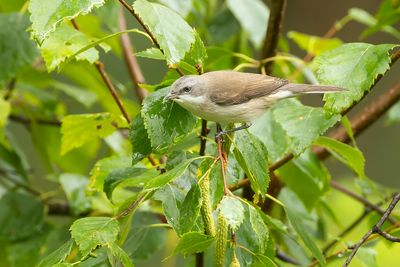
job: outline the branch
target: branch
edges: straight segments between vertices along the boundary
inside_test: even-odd
[[[145,83],[145,79],[142,72],[140,67],[134,54],[134,49],[128,34],[122,34],[120,37],[120,41],[123,52],[124,59],[128,68],[130,76],[134,86],[135,93],[140,103],[142,102],[144,98],[148,95],[148,92],[139,86],[139,84]],[[124,31],[127,29],[125,17],[122,9],[119,9],[118,20],[119,31]]]
[[[61,125],[61,121],[57,120],[35,119],[32,119],[15,115],[10,115],[9,118],[10,119],[17,122],[25,124],[29,124],[27,125],[34,123],[43,124],[47,125],[60,127]]]
[[[4,100],[8,100],[11,96],[13,91],[14,91],[16,82],[16,78],[12,78],[14,79],[11,79],[9,83],[7,84],[6,89],[7,90],[4,96]]]
[[[384,215],[385,211],[380,208],[379,206],[372,203],[365,198],[349,190],[333,180],[331,180],[330,184],[332,188],[334,188],[339,191],[349,196],[354,199],[363,204],[367,207],[373,210],[382,215]],[[390,217],[389,216],[389,220],[392,224],[396,224],[397,222],[396,220]]]
[[[400,82],[397,82],[394,86],[389,89],[386,93],[382,95],[376,100],[370,104],[366,106],[359,112],[350,119],[352,129],[354,136],[357,136],[365,130],[376,121],[392,106],[398,101],[400,100]],[[341,127],[336,130],[327,135],[328,136],[339,141],[346,143],[350,141],[350,137],[348,136],[347,132],[344,127]],[[324,159],[329,156],[329,152],[325,149],[321,147],[316,147],[312,150],[318,157],[320,159]]]
[[[352,249],[352,251],[348,258],[343,266],[345,267],[348,266],[356,254],[358,250],[369,238],[373,233],[379,234],[385,238],[394,242],[399,242],[400,240],[400,239],[382,231],[381,228],[385,221],[386,221],[400,199],[400,193],[397,193],[377,224],[370,229]]]
[[[262,58],[268,58],[272,57],[276,55],[276,49],[278,44],[279,36],[280,31],[286,3],[286,0],[272,0],[271,3],[270,13],[269,17],[267,30],[266,35],[263,46],[262,53]],[[268,62],[264,67],[267,74],[271,73],[271,69],[273,62]]]
[[[103,80],[110,92],[114,100],[118,106],[121,112],[125,118],[128,123],[132,122],[131,121],[129,116],[125,108],[124,107],[121,99],[112,83],[109,77],[104,68],[104,64],[102,62],[98,61],[95,64],[95,65]]]

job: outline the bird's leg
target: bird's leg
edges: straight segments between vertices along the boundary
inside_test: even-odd
[[[224,195],[226,195],[231,194],[231,193],[227,185],[226,176],[226,171],[227,155],[222,146],[223,139],[223,135],[220,135],[216,134],[215,140],[217,144],[218,154],[218,159],[220,160],[221,164],[221,170],[223,181],[224,191]],[[217,123],[217,131],[218,133],[223,132],[220,124]]]
[[[245,123],[238,127],[236,127],[231,129],[223,130],[222,131],[221,127],[219,131],[217,126],[217,132],[215,138],[217,139],[222,136],[233,132],[249,128],[252,124],[250,123]]]

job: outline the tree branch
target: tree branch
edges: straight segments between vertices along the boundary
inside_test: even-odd
[[[57,120],[35,119],[32,119],[11,114],[8,118],[12,120],[23,124],[30,124],[35,123],[47,125],[60,127],[61,125],[61,121]]]
[[[12,78],[8,84],[7,83],[6,90],[7,90],[4,96],[4,100],[8,100],[11,96],[15,88],[16,80],[16,78]]]
[[[267,58],[272,57],[276,55],[276,50],[278,43],[280,31],[284,14],[285,7],[286,3],[286,0],[272,0],[271,3],[270,13],[269,17],[267,30],[266,35],[263,46],[262,53],[262,58]],[[267,74],[270,74],[273,62],[266,63],[264,67]]]
[[[348,257],[344,265],[343,264],[344,267],[348,266],[356,254],[358,250],[369,238],[373,233],[379,234],[389,240],[393,237],[395,241],[393,242],[399,242],[397,237],[392,236],[381,230],[381,228],[384,223],[388,218],[391,213],[399,201],[400,199],[400,193],[397,193],[394,197],[392,201],[384,213],[381,218],[375,226],[370,229],[352,249],[351,253]]]
[[[134,54],[134,49],[128,34],[122,34],[120,37],[120,41],[123,52],[124,59],[129,71],[129,74],[134,85],[134,90],[137,97],[140,103],[141,103],[144,99],[149,93],[138,85],[145,83],[145,79],[142,72],[140,67]],[[127,29],[125,17],[122,9],[120,7],[118,17],[118,25],[120,31],[124,31]]]

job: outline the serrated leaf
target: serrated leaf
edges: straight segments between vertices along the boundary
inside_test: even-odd
[[[5,82],[9,82],[9,80],[16,77],[23,69],[31,64],[38,54],[35,43],[29,39],[29,35],[26,31],[29,25],[27,17],[18,13],[13,13],[9,14],[0,14],[0,60],[1,64],[0,73],[0,85]]]
[[[132,145],[132,165],[134,165],[141,160],[150,154],[152,151],[151,143],[144,125],[144,121],[139,113],[132,121],[130,127],[130,131],[129,135],[130,141]]]
[[[284,182],[302,201],[309,211],[310,211],[319,200],[329,189],[330,174],[324,165],[320,162],[318,160],[314,154],[309,151],[306,151],[297,158],[286,164],[279,169],[279,172]]]
[[[11,111],[11,106],[9,102],[3,99],[3,97],[0,97],[0,128],[3,128],[5,125],[7,121],[9,115]]]
[[[256,202],[260,196],[263,200],[267,191],[270,179],[269,177],[268,162],[268,153],[264,145],[258,138],[251,134],[246,130],[241,131],[237,131],[235,135],[235,139],[234,154],[236,159],[245,172],[251,183],[251,186],[255,193],[255,200]]]
[[[119,231],[119,224],[117,220],[113,218],[107,217],[86,217],[75,221],[70,228],[71,234],[79,248],[80,252],[81,252],[83,257],[87,256],[90,252],[98,246],[104,246],[115,242],[117,238]]]
[[[278,267],[278,266],[273,260],[266,256],[261,254],[256,254],[255,257],[255,262],[250,266],[253,267]]]
[[[291,39],[302,49],[313,55],[318,55],[324,52],[335,48],[341,45],[342,43],[341,39],[335,38],[324,38],[317,36],[310,35],[294,31],[290,31],[287,35]]]
[[[228,0],[227,5],[230,10],[234,15],[241,25],[244,30],[248,33],[251,41],[255,47],[260,47],[264,39],[266,32],[268,21],[269,14],[269,10],[267,6],[260,0],[254,0],[250,1],[246,0]]]
[[[164,55],[159,49],[155,48],[149,48],[143,51],[137,52],[135,54],[136,57],[148,58],[151,59],[160,60],[164,60],[166,59]]]
[[[137,13],[155,37],[166,58],[168,65],[175,65],[183,59],[186,53],[190,50],[191,44],[195,41],[193,29],[176,13],[170,9],[162,5],[156,3],[152,3],[145,0],[136,0],[133,5],[136,15]]]
[[[306,148],[310,146],[315,139],[333,125],[340,119],[340,115],[334,115],[328,118],[321,108],[315,108],[302,105],[298,100],[293,99],[281,100],[274,108],[273,113],[276,120],[286,132],[290,139],[290,147],[294,154],[297,155],[303,152]]]
[[[196,160],[201,158],[202,157],[198,157],[196,158],[192,158],[185,161],[180,164],[171,170],[156,177],[149,180],[145,187],[146,190],[153,190],[161,187],[172,181],[172,180],[177,178],[181,176],[186,170],[191,163]]]
[[[60,263],[65,260],[68,255],[70,254],[73,244],[73,242],[71,238],[70,240],[65,243],[60,247],[59,248],[42,259],[38,265],[38,267],[45,267],[52,266],[56,264]]]
[[[200,212],[201,202],[202,204],[202,199],[200,189],[197,183],[192,186],[192,187],[186,195],[184,200],[179,210],[179,215],[180,233],[185,233],[191,231],[197,219]]]
[[[186,17],[189,13],[193,7],[194,4],[192,0],[158,0],[160,3],[170,8],[179,14],[183,17]]]
[[[203,42],[200,37],[199,33],[196,30],[195,35],[195,39],[194,43],[193,43],[190,51],[189,52],[189,56],[194,63],[197,64],[203,65],[207,57],[207,52]]]
[[[105,0],[31,0],[29,3],[29,12],[31,13],[32,31],[33,36],[37,39],[39,43],[42,43],[44,39],[48,37],[49,33],[53,32],[56,28],[65,18],[70,20],[80,15],[88,14],[94,8],[100,7],[104,4]]]
[[[91,201],[86,197],[85,193],[85,189],[87,185],[88,181],[86,177],[82,175],[76,174],[64,173],[60,175],[59,181],[66,195],[71,208],[74,214],[78,215],[87,211],[91,208]]]
[[[174,255],[178,254],[179,253],[184,255],[184,256],[189,254],[202,252],[206,250],[212,243],[214,240],[214,238],[197,232],[191,232],[184,234],[180,239],[174,251]]]
[[[359,101],[370,88],[378,76],[383,74],[389,69],[391,60],[388,52],[397,45],[389,44],[373,45],[365,43],[348,43],[337,48],[326,52],[316,57],[314,61],[317,66],[317,78],[322,84],[333,85],[347,89],[346,91],[324,95],[325,104],[324,109],[331,113],[339,113],[350,107],[355,102]]]
[[[287,217],[294,229],[300,237],[306,246],[311,252],[314,257],[319,261],[322,266],[326,266],[326,261],[321,251],[315,242],[313,237],[309,234],[309,228],[308,230],[304,223],[304,218],[308,218],[308,214],[305,208],[295,194],[285,187],[280,193],[279,198],[285,205],[285,209]]]
[[[161,153],[165,153],[176,143],[191,132],[197,121],[196,117],[172,101],[163,102],[163,99],[169,90],[169,86],[168,88],[161,89],[153,93],[146,97],[143,103],[143,107],[141,113],[154,151]]]
[[[88,114],[70,115],[66,116],[62,119],[61,134],[62,132],[61,149],[61,155],[63,155],[75,148],[81,147],[83,145],[89,142],[98,138],[103,138],[111,134],[115,131],[118,126],[126,127],[126,121],[122,118],[117,116],[110,113],[98,113],[94,114]]]
[[[91,43],[91,40],[87,38],[85,34],[79,31],[64,23],[44,41],[41,46],[41,53],[46,64],[48,72],[53,71],[69,58],[77,52]],[[91,63],[93,63],[99,59],[99,52],[95,48],[91,48],[75,56],[76,60],[85,60]]]
[[[365,174],[364,170],[365,166],[365,159],[363,154],[358,148],[350,146],[346,144],[331,138],[321,136],[313,143],[316,145],[321,146],[325,148],[332,153],[334,157],[341,161],[355,171],[361,178],[365,178]]]
[[[111,252],[115,259],[114,258],[113,264],[116,264],[116,261],[121,263],[123,267],[132,267],[134,266],[128,254],[120,247],[116,244],[115,243],[112,243],[108,244],[108,248],[109,247]]]
[[[224,196],[221,202],[219,207],[220,211],[230,227],[234,233],[237,229],[242,223],[244,219],[244,213],[245,211],[241,202],[241,201],[234,197],[228,196]]]

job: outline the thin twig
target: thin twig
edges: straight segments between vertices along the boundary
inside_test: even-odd
[[[383,232],[381,228],[384,223],[388,218],[391,213],[399,201],[400,199],[400,193],[397,193],[394,197],[392,201],[376,225],[370,229],[352,249],[351,253],[346,260],[345,264],[342,266],[346,267],[348,266],[356,254],[359,248],[368,240],[371,235],[375,233],[380,234]],[[387,238],[387,236],[383,235],[383,237]]]
[[[148,95],[148,92],[139,86],[139,84],[145,84],[145,79],[141,69],[134,54],[133,46],[128,34],[122,34],[120,37],[120,41],[123,52],[124,59],[126,63],[127,67],[129,71],[129,74],[134,85],[135,93],[140,103],[142,102],[144,98]],[[119,30],[124,31],[127,29],[125,17],[122,9],[119,9],[118,20]]]
[[[32,119],[15,115],[10,115],[9,118],[10,119],[17,122],[25,124],[30,124],[35,123],[47,125],[60,127],[61,125],[61,121],[57,120],[53,120],[39,119],[36,118]]]
[[[136,200],[131,203],[128,207],[114,217],[118,220],[128,215],[138,207],[146,198],[149,194],[149,192],[145,193],[143,193],[139,196],[138,196]]]
[[[95,64],[95,65],[103,80],[110,92],[114,100],[118,106],[121,112],[125,118],[128,123],[132,122],[131,121],[127,111],[126,110],[123,105],[123,103],[115,88],[110,79],[107,73],[104,68],[104,64],[102,62],[98,61]]]
[[[333,180],[331,180],[330,184],[332,188],[334,188],[339,191],[349,196],[354,199],[363,204],[367,207],[375,211],[381,215],[382,215],[386,212],[379,207],[379,206],[372,203],[365,198],[349,190]],[[398,222],[394,219],[390,217],[387,219],[393,224],[397,223]]]
[[[278,44],[279,36],[283,18],[286,2],[286,0],[275,0],[271,2],[270,13],[268,23],[267,31],[263,46],[262,53],[262,58],[268,58],[272,57],[276,55],[276,49]],[[271,73],[271,69],[273,62],[268,62],[270,63],[265,64],[264,69],[265,69],[265,73],[269,74]]]
[[[295,259],[294,259],[288,255],[284,253],[284,252],[277,248],[276,251],[276,258],[277,258],[284,262],[289,263],[293,265],[295,265],[297,266],[301,264]]]
[[[29,186],[17,180],[12,177],[9,176],[5,170],[0,170],[0,176],[7,180],[16,186],[23,189],[29,193],[36,196],[40,196],[42,194],[38,191],[37,191]]]

